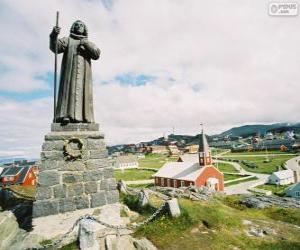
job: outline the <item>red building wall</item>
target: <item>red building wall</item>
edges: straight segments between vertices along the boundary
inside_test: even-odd
[[[33,170],[35,169],[31,168],[30,169],[28,172],[24,181],[21,185],[24,186],[35,186],[36,184],[36,177]]]
[[[206,186],[207,180],[210,178],[215,178],[219,180],[219,186],[218,191],[224,191],[224,177],[222,173],[217,170],[217,169],[212,166],[206,166],[202,173],[198,177],[196,180],[196,186]]]

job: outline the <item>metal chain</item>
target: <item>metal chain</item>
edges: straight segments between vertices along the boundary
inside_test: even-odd
[[[84,217],[80,217],[80,218],[76,220],[76,221],[70,229],[59,239],[51,243],[43,245],[42,247],[38,248],[39,250],[44,249],[46,249],[52,247],[59,246],[59,244],[63,242],[69,234],[71,234],[79,223],[83,218]]]
[[[91,215],[86,215],[82,216],[78,219],[76,221],[67,233],[66,233],[59,239],[51,243],[43,245],[42,247],[36,249],[40,250],[45,249],[52,247],[59,246],[59,244],[63,242],[64,239],[72,233],[81,220],[86,219],[88,219],[96,222],[106,227],[111,228],[116,230],[116,235],[120,237],[120,231],[121,229],[125,229],[132,230],[145,225],[147,224],[154,219],[157,215],[161,213],[165,207],[167,203],[165,203],[160,207],[149,217],[143,221],[138,223],[133,223],[130,225],[125,226],[115,225],[109,224]]]

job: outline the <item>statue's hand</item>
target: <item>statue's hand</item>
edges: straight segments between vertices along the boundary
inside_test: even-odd
[[[81,44],[84,48],[87,44],[87,39],[81,39],[80,42],[80,46]]]
[[[54,26],[52,32],[52,33],[54,36],[58,36],[58,35],[60,32],[61,28],[57,26]]]

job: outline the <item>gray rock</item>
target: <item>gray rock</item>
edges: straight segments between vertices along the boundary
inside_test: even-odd
[[[103,171],[102,169],[98,169],[98,170],[87,171],[83,173],[83,180],[86,181],[98,181],[103,179]]]
[[[167,202],[167,208],[169,212],[172,217],[176,217],[180,216],[181,212],[179,207],[178,200],[175,198],[172,199],[168,201]]]
[[[41,158],[42,162],[44,160],[61,160],[64,156],[63,151],[42,151],[41,154]]]
[[[113,178],[114,176],[114,169],[112,168],[106,168],[104,169],[103,170],[103,176],[105,179],[109,178]]]
[[[80,221],[79,229],[79,233],[80,249],[83,250],[96,250],[100,249],[99,242],[98,244],[97,237],[97,229],[95,223],[93,221],[86,219]]]
[[[100,188],[102,190],[115,190],[117,186],[115,178],[107,178],[109,179],[105,179],[101,181]]]
[[[85,164],[81,161],[80,160],[76,160],[76,161],[69,162],[63,161],[58,162],[58,166],[57,169],[61,171],[83,171],[87,168],[85,168]]]
[[[13,245],[17,246],[21,245],[19,243],[22,241],[26,234],[24,230],[19,229],[19,226],[15,217],[13,213],[9,211],[4,211],[6,212],[0,212],[0,249],[16,249]]]
[[[87,149],[92,150],[101,150],[106,148],[104,140],[94,139],[87,139]]]
[[[39,171],[50,170],[57,169],[57,161],[55,160],[45,160],[41,161],[41,163],[38,168],[39,168]]]
[[[40,200],[49,199],[53,197],[53,191],[51,187],[46,187],[42,186],[37,188],[36,196],[36,200]]]
[[[70,197],[82,195],[84,191],[83,186],[83,184],[81,183],[77,183],[73,184],[69,184],[67,187],[67,197]]]
[[[98,184],[97,182],[88,182],[84,184],[85,190],[85,192],[86,194],[95,193],[97,192]]]
[[[143,190],[139,192],[138,197],[139,206],[143,207],[144,206],[148,204],[149,202],[149,197],[148,193],[144,190]]]
[[[58,201],[56,200],[49,200],[45,201],[38,201],[34,202],[33,211],[33,216],[34,218],[38,217],[51,215],[54,214],[58,214],[59,212],[58,205]]]
[[[62,213],[63,213],[76,210],[76,207],[74,202],[72,198],[67,198],[63,199],[60,199],[59,202],[59,212]]]
[[[108,162],[106,158],[102,159],[93,159],[86,161],[86,168],[89,170],[96,170],[100,168],[103,168],[108,166]]]
[[[66,187],[64,184],[62,185],[53,186],[54,197],[57,198],[65,198],[66,196]]]
[[[108,191],[106,192],[107,204],[111,204],[119,202],[119,192],[116,190],[112,190],[114,191]]]
[[[69,123],[65,125],[63,125],[60,123],[52,123],[51,126],[51,131],[56,132],[73,131],[98,131],[99,129],[99,124],[95,123]]]
[[[64,146],[64,142],[60,140],[58,141],[45,141],[42,146],[42,150],[45,151],[62,151]]]
[[[92,209],[94,207],[102,206],[106,204],[106,198],[105,191],[100,191],[100,192],[93,194],[91,194],[91,205]]]
[[[83,177],[82,174],[81,174],[77,172],[73,172],[69,173],[63,173],[63,183],[74,183],[81,182],[83,181]]]
[[[89,199],[87,195],[81,195],[83,196],[78,196],[74,198],[74,202],[75,202],[76,209],[81,209],[88,208],[90,207],[90,203]]]
[[[39,173],[38,176],[38,184],[41,186],[47,186],[47,187],[59,184],[60,182],[60,175],[57,171],[51,170],[47,171],[44,171]]]
[[[249,231],[249,234],[257,237],[263,237],[264,235],[263,230],[259,228],[251,227]]]
[[[106,149],[102,150],[90,150],[90,158],[93,159],[97,159],[104,158],[108,156],[108,153]]]
[[[157,250],[157,249],[149,240],[145,238],[140,238],[142,239],[134,239],[134,242],[133,243],[136,249],[139,250]]]
[[[127,186],[125,182],[121,180],[117,183],[117,188],[120,193],[128,194],[126,193],[128,193],[127,190]]]

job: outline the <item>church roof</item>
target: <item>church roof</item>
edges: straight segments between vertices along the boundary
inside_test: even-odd
[[[158,177],[174,179],[180,180],[195,181],[197,178],[203,171],[206,167],[201,167],[200,168],[199,163],[183,162],[169,162],[171,163],[167,163],[161,168],[152,176],[157,177]]]
[[[198,152],[209,152],[210,150],[207,140],[207,139],[203,131],[203,129],[201,135],[200,133],[199,147]]]

